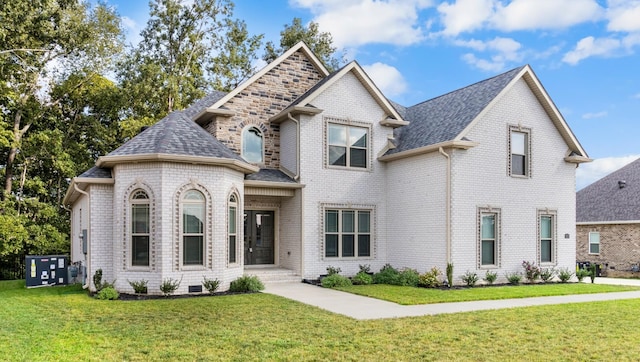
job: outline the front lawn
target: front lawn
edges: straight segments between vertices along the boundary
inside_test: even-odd
[[[432,304],[436,303],[459,302],[479,300],[488,300],[550,296],[615,292],[635,290],[639,290],[640,288],[632,286],[627,286],[580,283],[555,283],[551,284],[543,284],[510,286],[512,285],[453,289],[443,289],[408,287],[381,284],[369,285],[358,285],[343,287],[337,289],[351,293],[389,301],[403,305]]]
[[[640,352],[640,330],[635,317],[640,307],[640,300],[631,300],[522,308],[410,318],[369,321],[358,321],[272,295],[254,294],[196,298],[136,301],[102,301],[90,298],[79,287],[62,287],[25,289],[23,282],[0,282],[0,361],[100,361],[249,360],[328,360],[332,361],[353,360],[387,361],[450,360],[496,361],[515,360],[636,360]]]

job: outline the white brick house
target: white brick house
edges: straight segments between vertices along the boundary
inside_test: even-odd
[[[111,153],[98,159],[95,167],[73,179],[64,203],[72,207],[72,261],[85,265],[88,285],[93,288],[90,276],[101,268],[107,281],[116,280],[117,290],[132,292],[127,280],[149,280],[149,291],[155,293],[164,278],[184,279],[178,293],[197,291],[204,277],[221,279],[223,291],[231,281],[258,266],[287,269],[299,279],[316,279],[329,266],[340,267],[345,275],[355,275],[360,264],[369,264],[374,272],[387,263],[399,268],[410,267],[421,272],[453,262],[457,283],[463,272],[493,270],[502,277],[504,272],[520,270],[523,259],[545,266],[573,267],[575,260],[575,167],[590,160],[528,65],[408,108],[392,103],[383,95],[355,61],[330,74],[305,44],[299,43],[229,94],[214,92],[183,111],[174,112]]]

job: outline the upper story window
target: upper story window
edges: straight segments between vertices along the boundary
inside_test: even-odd
[[[183,265],[204,265],[204,242],[205,208],[205,198],[203,194],[196,190],[189,190],[184,195],[182,202],[182,239]]]
[[[142,190],[137,190],[132,193],[130,200],[131,208],[131,266],[149,266],[150,242],[150,201],[146,192]]]
[[[328,153],[327,161],[329,166],[340,166],[354,168],[368,168],[369,128],[359,127],[333,123],[328,123],[328,134],[327,141]]]
[[[598,232],[589,232],[589,254],[599,254],[600,252],[600,233]]]
[[[251,126],[244,129],[242,135],[242,156],[247,162],[254,163],[263,163],[263,145],[264,145],[262,132],[256,127]]]
[[[509,143],[509,151],[510,155],[509,162],[509,173],[511,176],[530,177],[530,130],[528,129],[517,126],[510,126]]]

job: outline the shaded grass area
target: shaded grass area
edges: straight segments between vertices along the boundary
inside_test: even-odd
[[[445,360],[501,361],[506,360],[636,360],[639,352],[640,329],[634,316],[640,307],[640,300],[632,300],[523,308],[375,321],[357,321],[272,295],[255,294],[179,299],[135,301],[101,301],[90,298],[79,287],[24,289],[23,284],[0,282],[0,360],[18,361],[85,360],[117,361],[204,360],[329,360],[333,361],[354,360],[394,361]]]
[[[343,287],[337,289],[351,293],[389,301],[403,305],[432,304],[439,303],[520,298],[582,294],[602,293],[640,290],[638,287],[613,285],[576,283],[563,283],[559,284],[540,284],[511,286],[513,285],[451,289],[442,289],[407,287],[380,284],[368,285],[358,285]]]

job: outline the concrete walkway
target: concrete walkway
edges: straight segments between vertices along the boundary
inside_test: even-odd
[[[629,299],[640,298],[640,291],[619,292],[526,298],[494,300],[447,303],[405,306],[390,302],[343,292],[302,283],[274,283],[266,285],[265,293],[273,294],[314,306],[339,314],[360,320],[407,317],[486,310],[558,304]],[[596,278],[596,283],[601,284],[629,285],[640,286],[640,280],[605,278]]]

